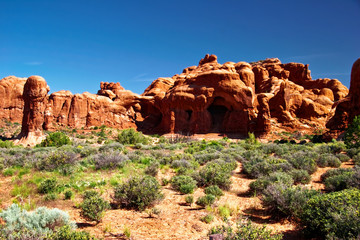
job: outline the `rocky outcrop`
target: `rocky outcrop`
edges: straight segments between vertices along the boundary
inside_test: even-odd
[[[0,119],[6,120],[8,121],[21,123],[23,116],[23,109],[24,105],[23,94],[24,86],[27,78],[19,78],[12,76],[10,76],[0,80]]]
[[[334,115],[329,121],[326,125],[331,131],[327,134],[335,137],[338,135],[348,127],[348,126],[353,120],[355,116],[360,115],[360,58],[354,62],[351,72],[351,77],[349,93],[345,98],[343,98],[335,104],[334,104],[333,108],[335,111]]]
[[[28,145],[34,145],[42,140],[43,134],[43,128],[45,107],[47,102],[47,94],[50,90],[50,89],[46,82],[42,77],[38,76],[32,76],[27,79],[25,84],[23,93],[24,107],[23,115],[21,132],[18,138],[20,139],[19,142],[20,143]]]
[[[207,55],[200,61],[198,66],[194,66],[184,69],[182,73],[171,78],[158,78],[144,91],[143,96],[154,96],[152,102],[143,103],[147,106],[142,111],[144,119],[150,119],[145,125],[147,129],[155,129],[159,132],[183,132],[196,133],[219,132],[232,132],[244,134],[251,132],[261,134],[269,132],[271,128],[271,122],[296,128],[298,126],[311,121],[316,126],[324,126],[335,102],[344,98],[348,93],[348,89],[335,79],[324,79],[312,80],[307,64],[292,63],[282,64],[279,59],[274,58],[252,63],[240,62],[236,63],[230,62],[219,64],[215,55]]]
[[[97,94],[86,93],[76,94],[64,90],[47,95],[48,88],[44,79],[34,76],[27,80],[13,77],[4,78],[0,82],[0,118],[23,123],[22,139],[29,135],[40,136],[42,129],[53,130],[63,127],[78,128],[105,125],[121,129],[133,127],[145,131],[157,133],[197,133],[220,132],[237,133],[245,135],[249,132],[264,134],[271,132],[273,127],[297,130],[301,128],[312,129],[324,127],[329,117],[334,116],[328,124],[331,129],[344,129],[354,116],[360,113],[359,99],[359,60],[354,64],[350,91],[336,79],[322,79],[312,80],[308,65],[297,63],[281,63],[279,59],[273,58],[251,63],[243,62],[227,62],[223,64],[218,63],[216,55],[206,55],[198,64],[184,69],[182,73],[171,77],[155,79],[141,96],[126,90],[118,83],[100,82],[100,89]]]
[[[49,96],[49,100],[46,108],[44,128],[48,130],[54,129],[60,126],[68,126],[74,128],[80,128],[85,127],[106,125],[108,126],[122,129],[127,128],[136,128],[135,119],[136,121],[136,114],[134,108],[137,109],[139,104],[142,99],[148,99],[152,97],[143,97],[133,93],[121,87],[120,83],[115,83],[101,82],[98,94],[93,94],[86,92],[82,94],[77,94],[73,95],[70,91],[61,91],[53,93]]]

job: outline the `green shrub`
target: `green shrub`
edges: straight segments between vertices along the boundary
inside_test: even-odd
[[[360,153],[356,154],[353,158],[353,162],[354,160],[355,165],[360,166]]]
[[[311,181],[311,177],[307,171],[300,169],[294,169],[289,172],[289,173],[292,177],[294,181],[295,184],[306,184],[310,182]]]
[[[58,197],[56,193],[49,193],[45,195],[44,200],[47,201],[53,201],[57,199]]]
[[[74,165],[76,164],[77,158],[76,154],[72,153],[73,152],[58,151],[54,151],[35,162],[35,167],[39,170],[43,170],[52,171],[56,169],[59,169],[62,174],[66,175],[70,175],[73,171]]]
[[[95,169],[99,170],[100,169],[113,169],[120,168],[124,167],[127,161],[128,161],[128,157],[127,156],[115,151],[116,152],[109,152],[96,154],[93,158],[92,161],[95,165]]]
[[[5,222],[4,228],[5,232],[14,233],[20,233],[30,231],[39,234],[48,233],[49,231],[53,231],[57,228],[63,226],[69,226],[72,230],[76,227],[75,223],[70,221],[69,215],[65,212],[55,208],[53,209],[49,209],[45,207],[40,207],[31,212],[22,209],[17,205],[13,203],[10,207],[4,210],[0,214],[0,216]]]
[[[72,227],[66,226],[62,226],[64,227],[58,228],[56,232],[49,236],[49,240],[51,239],[52,240],[96,240],[96,238],[92,236],[88,233],[84,231],[76,231],[71,228]]]
[[[224,240],[279,240],[283,238],[282,234],[272,234],[270,230],[267,230],[265,226],[260,227],[251,223],[251,221],[247,220],[242,220],[238,222],[236,227],[228,226],[221,226],[215,227],[210,230],[209,235],[214,234],[221,234],[224,236]]]
[[[144,172],[145,172],[145,174],[152,176],[154,176],[155,177],[158,173],[160,166],[159,162],[155,161],[154,161],[148,166],[147,166]]]
[[[140,132],[138,132],[135,130],[131,128],[130,129],[126,129],[121,131],[118,136],[117,139],[118,142],[122,144],[135,144],[139,143],[146,144],[149,142],[149,139]]]
[[[6,140],[4,141],[0,140],[0,148],[11,148],[15,147],[14,143],[11,141]]]
[[[90,221],[93,221],[100,222],[103,216],[105,211],[110,208],[110,204],[98,195],[88,191],[88,194],[85,194],[84,197],[83,201],[81,204],[81,216]]]
[[[341,162],[337,157],[332,154],[323,154],[316,161],[318,166],[323,167],[340,167],[341,163]]]
[[[187,204],[191,206],[192,205],[194,201],[194,197],[191,195],[187,195],[185,198],[186,205]]]
[[[184,175],[178,175],[180,176],[176,176],[172,177],[171,181],[171,185],[174,190],[178,191],[183,194],[188,194],[193,193],[193,192],[196,187],[196,183],[197,183],[192,177]]]
[[[319,155],[317,153],[309,151],[299,150],[301,151],[296,151],[292,153],[285,156],[284,156],[293,167],[297,169],[301,169],[305,170],[310,174],[314,173],[317,168],[316,161],[314,160],[318,159]]]
[[[220,188],[226,190],[230,189],[231,185],[231,179],[230,181],[231,173],[236,167],[236,161],[228,162],[221,160],[216,160],[218,161],[213,161],[208,163],[200,170],[199,174],[200,180],[199,178],[198,184],[202,186],[207,186],[216,185]]]
[[[56,178],[50,178],[43,180],[38,186],[38,192],[44,194],[51,193],[55,191],[57,187],[57,183],[58,185]]]
[[[335,155],[341,162],[346,162],[350,160],[350,157],[348,155],[341,153],[339,153]]]
[[[273,172],[280,171],[285,171],[285,172],[289,171],[293,169],[292,165],[285,160],[280,158],[272,157],[267,158],[263,156],[264,157],[256,158],[251,158],[251,160],[243,163],[244,168],[244,172],[248,174],[250,177],[255,178],[268,175]]]
[[[291,175],[288,174],[283,172],[275,172],[267,176],[261,177],[254,181],[249,184],[251,190],[260,193],[267,188],[270,184],[277,183],[281,183],[287,186],[289,186],[293,185],[294,181],[291,176]]]
[[[308,232],[315,235],[319,234],[330,238],[349,239],[353,238],[356,239],[360,233],[360,189],[347,189],[338,192],[334,192],[327,194],[322,194],[311,198],[303,207],[303,213],[301,216],[301,221]]]
[[[216,197],[214,195],[208,194],[207,195],[200,197],[197,199],[196,204],[200,206],[204,207],[212,205],[215,201]]]
[[[138,176],[132,177],[126,182],[114,188],[114,200],[118,205],[123,206],[129,208],[134,208],[139,210],[143,210],[149,206],[155,205],[154,204],[163,198],[160,185],[154,177],[146,175],[147,176],[139,177]]]
[[[230,217],[231,213],[231,210],[225,205],[221,206],[218,207],[218,212],[220,216],[224,221],[229,217]]]
[[[224,195],[224,194],[220,188],[216,185],[212,186],[210,186],[205,188],[204,190],[205,194],[209,194],[213,195],[218,198],[219,198]]]
[[[332,171],[328,174],[329,171],[322,175],[322,179],[324,179],[325,190],[330,191],[339,191],[344,189],[353,188],[360,188],[360,168],[356,167],[355,168],[345,169],[341,171]]]
[[[205,215],[206,216],[200,218],[201,221],[207,223],[208,224],[212,222],[214,218],[214,215],[212,214],[209,214]]]
[[[71,190],[68,190],[64,192],[64,199],[67,200],[71,199],[72,198],[74,194]]]
[[[291,216],[298,217],[301,215],[303,207],[310,198],[321,193],[315,190],[312,190],[298,186],[297,187],[293,186],[289,187],[281,183],[275,183],[271,184],[264,190],[262,199],[264,203],[264,205],[268,207],[272,210],[274,210],[283,214],[286,216]]]
[[[351,124],[347,129],[345,132],[344,137],[344,143],[346,144],[347,148],[359,148],[360,146],[360,116],[356,116]]]
[[[71,144],[70,138],[64,133],[62,132],[53,132],[55,133],[51,133],[38,145],[36,146],[40,147],[58,147]]]
[[[12,168],[7,168],[5,169],[4,169],[2,173],[4,177],[5,175],[5,177],[8,176],[13,176],[15,174],[15,170]]]

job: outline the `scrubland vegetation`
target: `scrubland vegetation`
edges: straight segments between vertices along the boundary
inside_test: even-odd
[[[260,198],[263,206],[277,218],[291,220],[309,238],[348,239],[357,239],[360,235],[360,148],[350,136],[356,134],[356,129],[346,135],[345,142],[315,143],[305,139],[290,141],[286,139],[270,143],[259,143],[251,134],[247,140],[231,141],[227,138],[209,141],[196,141],[188,137],[167,138],[156,136],[145,136],[131,129],[118,132],[105,126],[89,131],[78,130],[50,133],[42,143],[33,148],[18,147],[7,141],[0,141],[0,169],[4,178],[11,178],[11,200],[13,204],[2,210],[0,216],[3,220],[0,231],[1,239],[96,239],[90,234],[76,229],[76,223],[72,222],[67,213],[61,210],[42,207],[43,203],[54,201],[72,201],[74,207],[79,209],[82,217],[91,224],[97,225],[109,211],[120,208],[135,211],[146,211],[150,218],[161,214],[163,209],[155,207],[164,199],[163,188],[169,188],[183,195],[184,205],[208,211],[199,221],[210,224],[215,219],[221,219],[222,224],[212,227],[208,234],[222,233],[226,239],[281,239],[282,235],[271,231],[248,220],[244,214],[238,212],[236,219],[229,220],[235,211],[229,206],[221,203],[221,199],[232,187],[231,177],[238,165],[247,178],[252,179],[248,195]],[[311,187],[311,175],[322,167],[332,167],[321,176],[321,181],[325,186],[322,191]],[[203,189],[203,195],[195,198],[193,194],[199,188]],[[339,168],[342,163],[349,162],[354,165],[349,168]],[[124,229],[124,237],[130,237],[130,229]]]

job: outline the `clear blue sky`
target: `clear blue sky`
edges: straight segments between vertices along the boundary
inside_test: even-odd
[[[275,0],[271,1],[211,0],[124,1],[116,0],[43,0],[0,0],[0,78],[10,75],[25,77],[32,75],[41,75],[47,80],[52,92],[64,89],[77,93],[88,91],[96,94],[100,81],[119,82],[127,89],[140,93],[155,79],[181,73],[183,68],[194,65],[207,53],[217,54],[219,63],[245,61],[249,62],[277,56],[283,62],[301,62],[309,65],[314,79],[322,77],[337,78],[349,87],[350,72],[352,64],[360,55],[360,0]]]

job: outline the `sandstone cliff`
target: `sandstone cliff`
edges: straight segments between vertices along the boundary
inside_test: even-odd
[[[358,102],[360,60],[354,64],[350,91],[336,79],[322,79],[312,80],[308,66],[300,63],[281,63],[279,59],[273,58],[251,63],[241,62],[227,62],[223,64],[218,63],[216,55],[206,55],[197,66],[188,67],[181,73],[168,78],[161,78],[154,80],[141,96],[124,89],[119,83],[101,82],[98,94],[85,93],[76,95],[64,90],[47,95],[48,87],[44,79],[34,76],[27,78],[8,77],[0,80],[0,118],[15,122],[22,122],[23,129],[20,137],[39,136],[42,129],[53,130],[63,127],[79,128],[104,125],[122,129],[131,127],[154,133],[195,133],[224,132],[246,134],[250,131],[265,135],[274,128],[310,129],[323,128],[330,117],[331,119],[327,126],[332,129],[343,130],[355,115],[360,114]]]
[[[236,63],[230,62],[219,64],[215,55],[207,55],[201,59],[198,66],[194,66],[184,69],[182,73],[171,78],[158,78],[144,91],[143,96],[153,96],[154,100],[143,104],[142,112],[145,119],[144,125],[149,129],[153,128],[161,132],[186,132],[195,133],[218,132],[235,132],[245,134],[249,132],[266,133],[270,130],[272,124],[284,125],[296,128],[298,126],[310,127],[319,126],[324,127],[326,121],[331,114],[333,103],[343,99],[348,93],[348,89],[335,79],[324,79],[312,80],[307,65],[296,63],[282,64],[279,59],[274,58],[252,63],[240,62]]]

